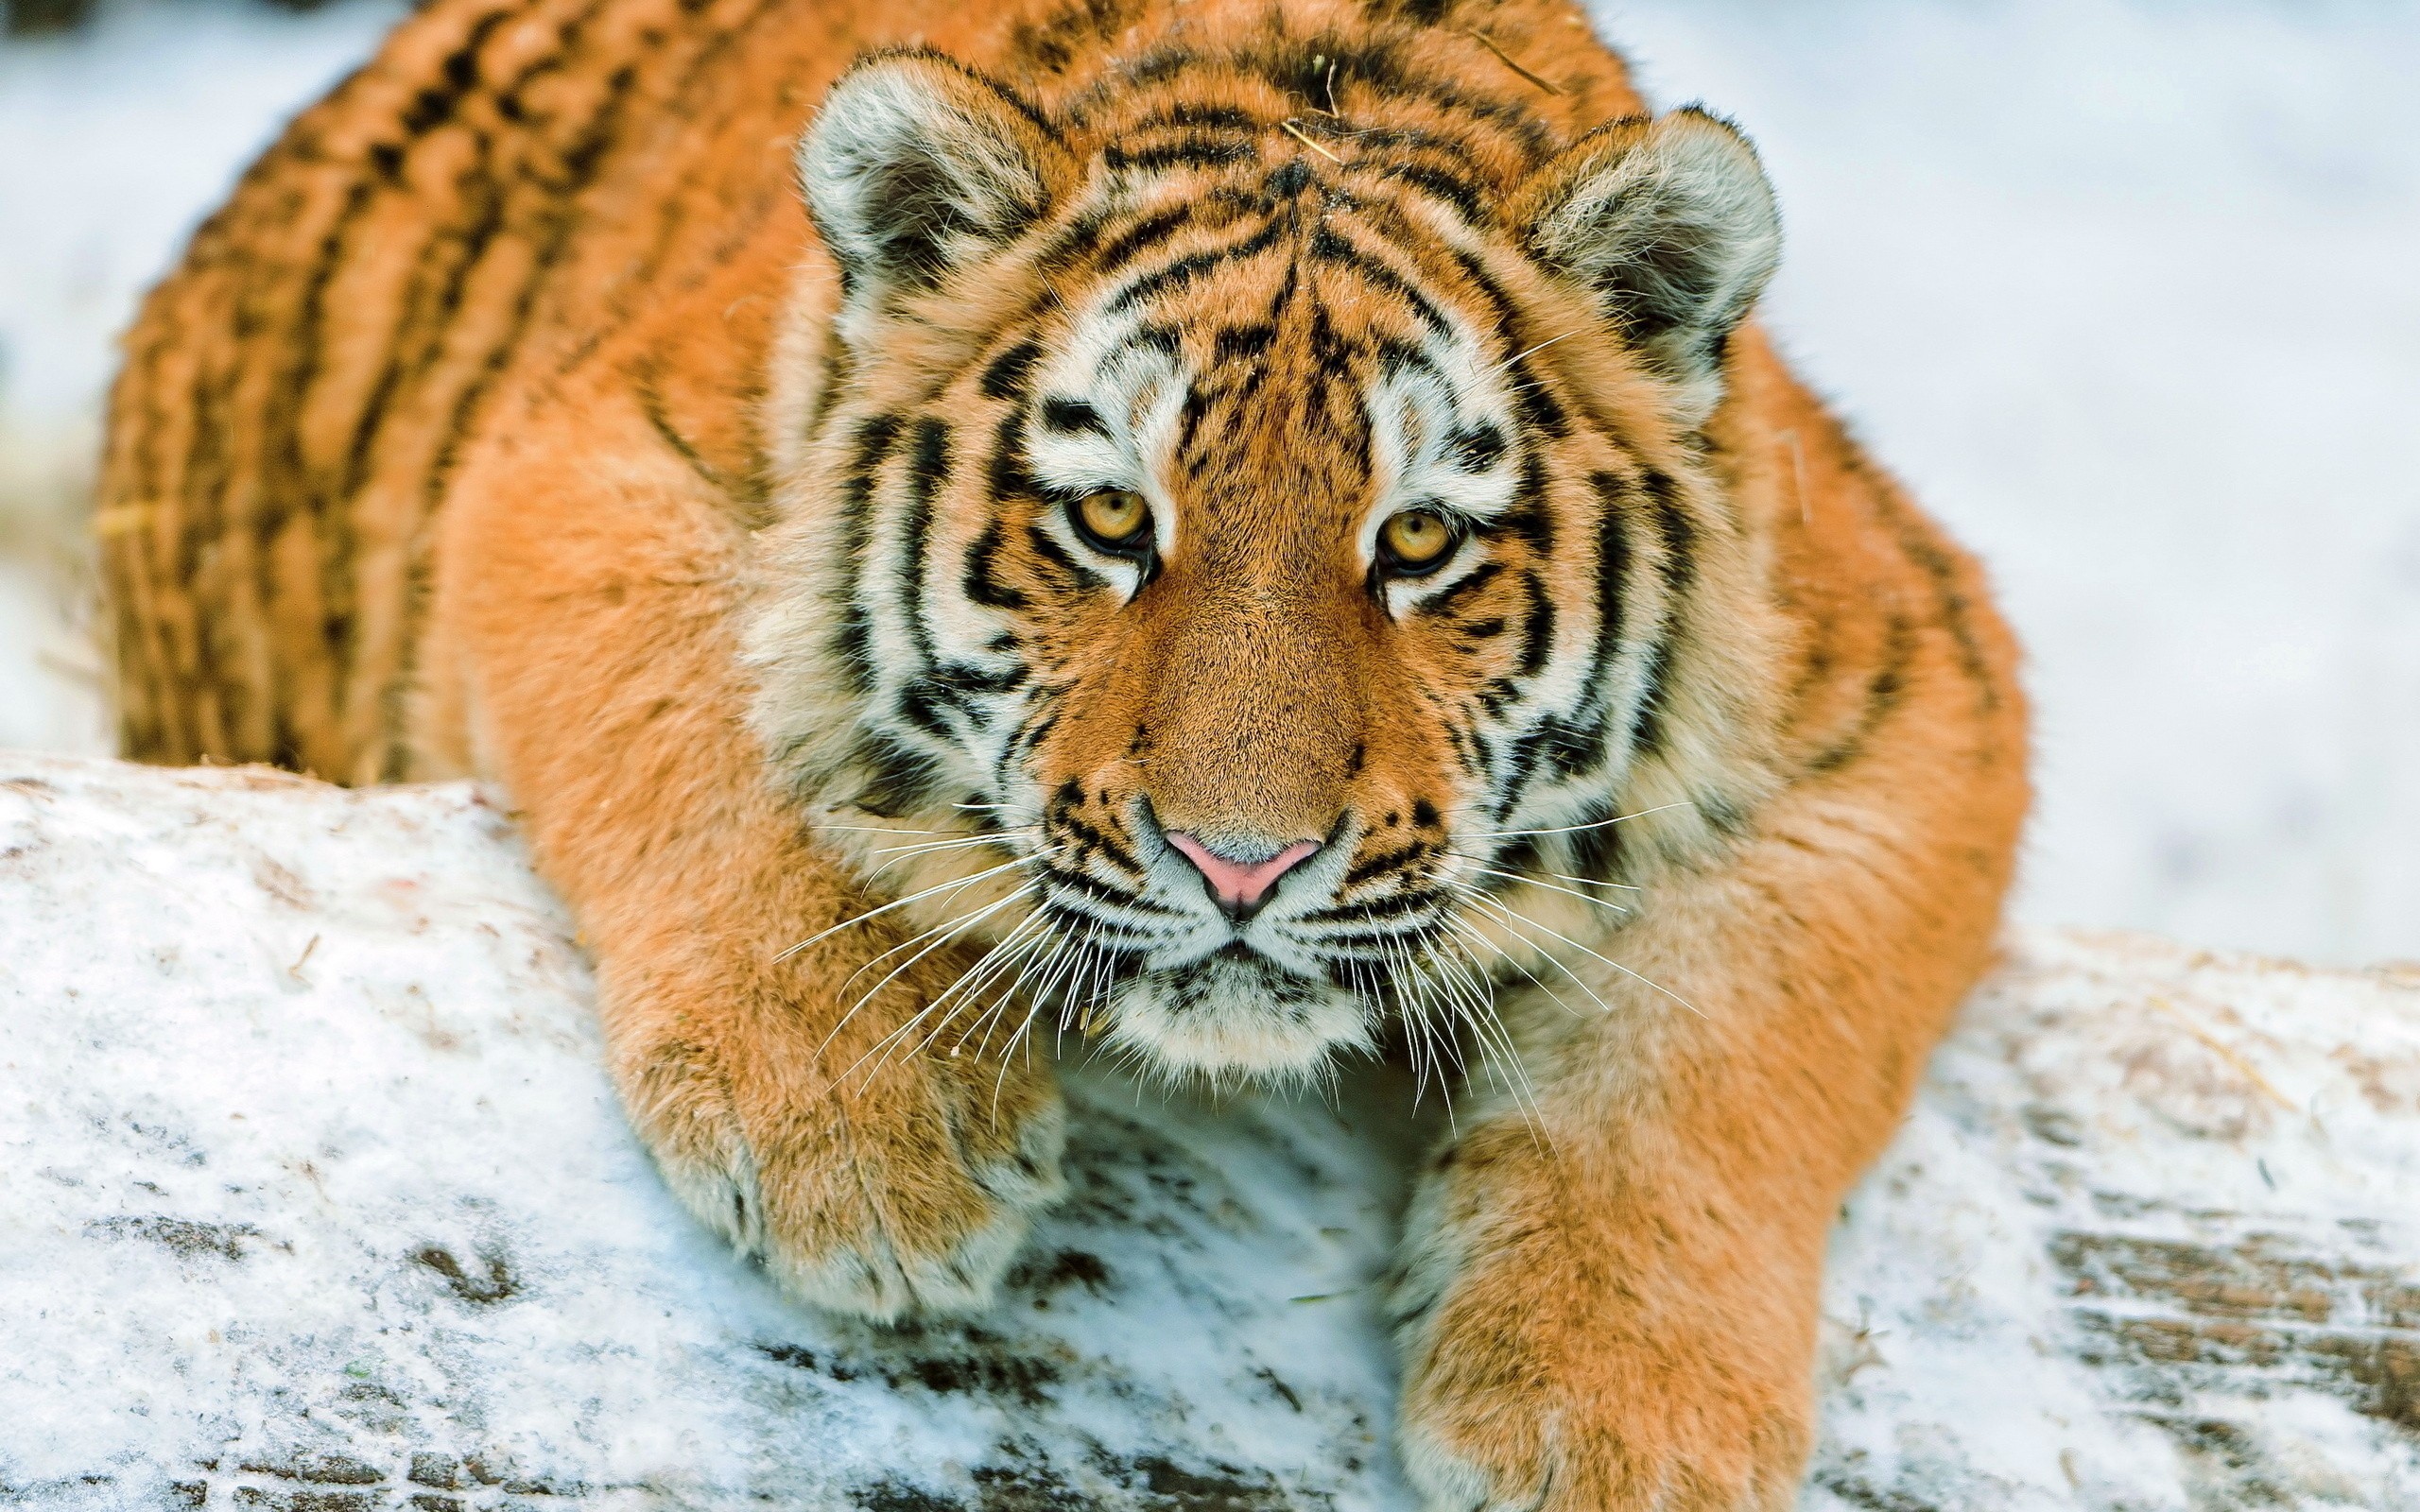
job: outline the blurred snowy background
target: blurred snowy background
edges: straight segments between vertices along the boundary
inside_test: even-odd
[[[2032,657],[2041,793],[2018,909],[2029,920],[2137,926],[2198,942],[2348,962],[2420,955],[2420,4],[2283,0],[1599,0],[1599,15],[1661,105],[1699,99],[1738,118],[1760,143],[1781,193],[1791,239],[1766,319],[1891,466],[1990,563]],[[0,745],[105,752],[78,513],[114,334],[191,226],[284,117],[370,50],[402,8],[390,0],[342,0],[304,14],[235,0],[106,0],[78,26],[44,31],[82,0],[6,0],[16,33],[0,39]]]

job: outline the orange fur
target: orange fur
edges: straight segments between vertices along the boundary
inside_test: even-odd
[[[1439,1507],[1786,1508],[1805,1462],[1816,1295],[1826,1228],[1846,1187],[1890,1135],[1947,1014],[1985,964],[2026,799],[2024,713],[2010,640],[1973,565],[1861,454],[1749,324],[1693,369],[1553,218],[1650,160],[1725,159],[1719,128],[1688,121],[1595,129],[1640,106],[1616,59],[1556,0],[1024,0],[1002,9],[802,0],[434,0],[360,74],[298,119],[146,304],[115,395],[100,523],[129,754],[158,761],[270,760],[343,782],[472,773],[500,780],[598,958],[614,1070],[667,1180],[699,1213],[804,1297],[878,1315],[974,1308],[1058,1190],[1062,1112],[1046,1071],[1014,1051],[1024,919],[1011,838],[867,755],[864,672],[830,646],[868,510],[913,494],[917,551],[972,564],[987,529],[1058,527],[969,459],[1028,402],[1010,343],[1059,352],[1153,216],[1249,203],[1298,236],[1165,294],[1168,360],[1226,376],[1199,389],[1192,449],[1150,485],[1170,534],[1143,587],[1068,591],[1049,548],[999,537],[986,593],[1015,603],[1021,655],[1056,712],[1031,742],[1029,821],[1080,854],[1145,848],[1152,827],[1448,872],[1482,840],[1465,749],[1473,710],[1586,652],[1580,626],[1627,626],[1625,752],[1573,756],[1626,816],[1501,860],[1516,873],[1461,916],[1489,1009],[1468,1050],[1518,1059],[1525,1094],[1463,1092],[1458,1135],[1423,1176],[1392,1295],[1407,1363],[1401,1441],[1412,1477]],[[1558,435],[1533,406],[1518,443],[1544,520],[1481,533],[1497,572],[1426,618],[1371,563],[1363,524],[1384,504],[1362,369],[1335,356],[1425,339],[1417,284],[1564,416]],[[864,228],[802,212],[793,145],[828,87],[864,48],[931,50],[858,74],[921,109],[985,191],[920,230],[930,286],[837,278],[834,241]],[[1204,1032],[1169,1064],[1277,1071],[1373,1027]],[[1091,243],[1068,228],[1114,173],[1218,117],[1219,139],[1141,180]],[[820,215],[842,216],[862,99],[827,125]],[[1270,318],[1249,362],[1220,367],[1219,333],[1305,287],[1322,313]],[[1172,218],[1167,258],[1228,233]],[[924,192],[922,180],[869,180],[871,195]]]

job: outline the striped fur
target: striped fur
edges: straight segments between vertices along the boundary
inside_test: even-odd
[[[1692,110],[1651,120],[1574,9],[1541,0],[1020,0],[1000,9],[798,0],[435,0],[255,165],[129,335],[100,506],[127,752],[148,761],[268,761],[354,782],[479,772],[505,782],[596,951],[617,1080],[674,1190],[804,1297],[879,1316],[977,1308],[1058,1181],[1059,1104],[1027,1031],[1063,1015],[1167,1074],[1332,1074],[1340,1056],[1387,1046],[1475,1070],[1414,1206],[1392,1297],[1408,1369],[1401,1447],[1437,1507],[1786,1507],[1806,1450],[1814,1295],[1828,1214],[1894,1122],[1945,1012],[1983,965],[2025,799],[2023,712],[2011,646],[1976,574],[1787,372],[1747,318],[1778,246],[1770,189],[1736,129]],[[1192,852],[1246,868],[1305,853],[1252,908],[1223,898]],[[1081,523],[1103,492],[1143,501],[1140,533],[1107,541]],[[1407,514],[1443,524],[1446,550],[1412,564],[1383,543]]]

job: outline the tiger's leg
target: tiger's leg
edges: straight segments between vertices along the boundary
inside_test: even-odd
[[[540,868],[568,900],[596,955],[612,1070],[631,1119],[675,1193],[702,1219],[808,1301],[880,1318],[979,1307],[1021,1242],[1030,1213],[1061,1194],[1062,1103],[1046,1070],[971,1042],[956,1057],[946,1036],[920,1053],[929,1024],[914,1020],[966,963],[941,950],[849,1011],[908,951],[872,964],[906,936],[877,918],[791,954],[788,949],[869,907],[772,788],[746,720],[746,687],[733,659],[744,541],[699,484],[607,396],[584,402],[577,427],[527,421],[465,468],[442,521],[435,625],[487,765],[521,807]]]
[[[1421,1175],[1392,1300],[1406,1367],[1400,1438],[1408,1469],[1434,1508],[1610,1512],[1790,1507],[1810,1444],[1818,1296],[1827,1233],[1846,1189],[1892,1134],[1950,1009],[1984,963],[2021,796],[2021,778],[1959,783],[1960,762],[1932,774],[1940,802],[1882,807],[1786,795],[1729,868],[1653,889],[1651,919],[1615,936],[1605,953],[1683,1000],[1602,966],[1587,975],[1608,1011],[1565,988],[1580,1014],[1531,1000],[1505,1002],[1536,1102],[1483,1109]]]

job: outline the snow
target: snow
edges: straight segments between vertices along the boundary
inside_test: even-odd
[[[2336,974],[2263,957],[2216,956],[2135,935],[2036,930],[2017,936],[2004,968],[1970,1002],[1894,1144],[1852,1197],[1833,1246],[1826,1296],[1825,1433],[1807,1505],[1999,1508],[2288,1506],[2420,1509],[2420,1228],[2410,1195],[2420,1184],[2420,971]]]
[[[255,770],[169,772],[58,757],[0,757],[0,1504],[33,1508],[263,1505],[299,1509],[869,1507],[1405,1508],[1386,1441],[1392,1370],[1373,1304],[1410,1157],[1427,1137],[1394,1073],[1352,1076],[1341,1107],[1272,1096],[1171,1102],[1069,1054],[1075,1197],[1044,1223],[998,1313],[980,1324],[886,1332],[794,1309],[676,1208],[626,1129],[602,1074],[581,954],[495,803],[466,784],[351,793]],[[1846,1205],[1824,1300],[1824,1432],[1805,1505],[1816,1512],[1878,1508],[2420,1507],[2420,971],[2337,973],[2114,935],[2027,930],[1966,1010],[1893,1147]]]
[[[358,794],[254,771],[175,773],[29,757],[0,768],[0,1504],[50,1508],[276,1504],[298,1488],[362,1499],[294,1505],[387,1507],[428,1488],[489,1509],[543,1486],[594,1508],[849,1505],[840,1488],[1030,1485],[1091,1495],[1175,1487],[1274,1509],[1316,1486],[1345,1508],[1400,1504],[1377,1416],[1391,1376],[1367,1286],[1389,1245],[1402,1151],[1346,1125],[1387,1126],[1404,1088],[1380,1076],[1344,1106],[1168,1104],[1096,1073],[1073,1076],[1075,1195],[1039,1229],[1005,1306],[982,1325],[890,1333],[798,1311],[677,1208],[625,1126],[604,1074],[581,954],[497,810],[466,785]]]
[[[1991,563],[2031,657],[2043,791],[2017,911],[2029,920],[2127,925],[2207,942],[2342,962],[2420,955],[2420,785],[2396,778],[2420,766],[2420,8],[2256,0],[2184,6],[2158,0],[1599,0],[1600,16],[1664,104],[1700,97],[1741,119],[1761,145],[1782,194],[1789,241],[1767,318],[1893,467]],[[53,593],[11,556],[10,511],[72,535],[60,505],[84,474],[112,332],[193,223],[277,122],[370,48],[398,9],[390,0],[350,0],[302,18],[249,5],[124,0],[88,35],[0,44],[0,745],[106,750],[97,700],[71,669],[94,660],[53,623]]]

